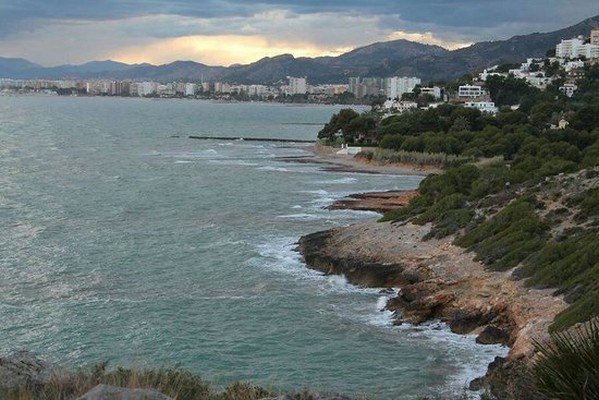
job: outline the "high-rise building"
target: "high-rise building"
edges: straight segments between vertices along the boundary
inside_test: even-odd
[[[193,83],[186,83],[184,87],[184,92],[185,96],[195,96],[197,89],[197,85]]]
[[[297,78],[295,77],[288,77],[289,83],[289,93],[290,95],[301,94],[306,94],[307,92],[307,82],[306,77]]]
[[[421,79],[416,77],[391,77],[386,79],[385,84],[385,93],[387,97],[393,99],[397,98],[401,98],[401,95],[405,93],[411,93],[416,85],[421,84]]]

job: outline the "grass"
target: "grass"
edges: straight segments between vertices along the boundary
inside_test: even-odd
[[[429,153],[417,152],[399,151],[388,149],[377,148],[360,152],[355,156],[367,159],[370,161],[376,161],[383,164],[392,163],[399,163],[412,164],[420,166],[451,167],[461,165],[474,160],[472,157],[464,156],[459,156],[442,153]]]

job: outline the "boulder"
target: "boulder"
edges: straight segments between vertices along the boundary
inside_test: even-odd
[[[141,388],[134,388],[136,389],[111,386],[109,385],[101,384],[96,386],[88,392],[76,400],[174,400],[155,389]]]
[[[13,389],[26,386],[32,387],[45,385],[54,380],[63,382],[70,379],[70,375],[62,368],[56,365],[42,360],[38,358],[32,353],[28,351],[18,351],[6,357],[0,357],[0,386],[9,389]]]
[[[510,345],[510,335],[506,331],[495,326],[490,325],[485,327],[481,333],[476,337],[476,342],[480,344],[497,344]]]

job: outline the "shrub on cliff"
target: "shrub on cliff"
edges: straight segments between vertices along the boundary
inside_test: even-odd
[[[599,320],[595,319],[588,323],[576,328],[571,332],[553,333],[549,343],[536,343],[535,347],[540,357],[533,367],[533,374],[536,380],[539,391],[551,399],[570,400],[584,400],[599,399]]]

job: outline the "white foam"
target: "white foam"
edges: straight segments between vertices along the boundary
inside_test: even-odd
[[[188,164],[192,163],[192,161],[186,160],[177,160],[173,163],[178,164]]]
[[[357,179],[352,177],[345,177],[343,178],[327,180],[326,180],[315,182],[318,184],[330,185],[333,184],[349,184],[357,182]]]
[[[24,309],[24,307],[2,302],[0,302],[0,308],[3,308],[15,310],[20,310]]]
[[[237,159],[221,160],[211,159],[207,162],[214,164],[229,166],[256,166],[259,164],[255,163]]]
[[[287,168],[270,166],[265,166],[257,168],[259,170],[270,171],[283,172],[287,172],[289,171]]]
[[[288,219],[306,221],[313,221],[323,219],[327,217],[319,215],[316,214],[302,213],[298,213],[296,214],[280,215],[276,218]]]
[[[304,208],[300,205],[296,205],[292,206],[292,209],[300,209]]]

